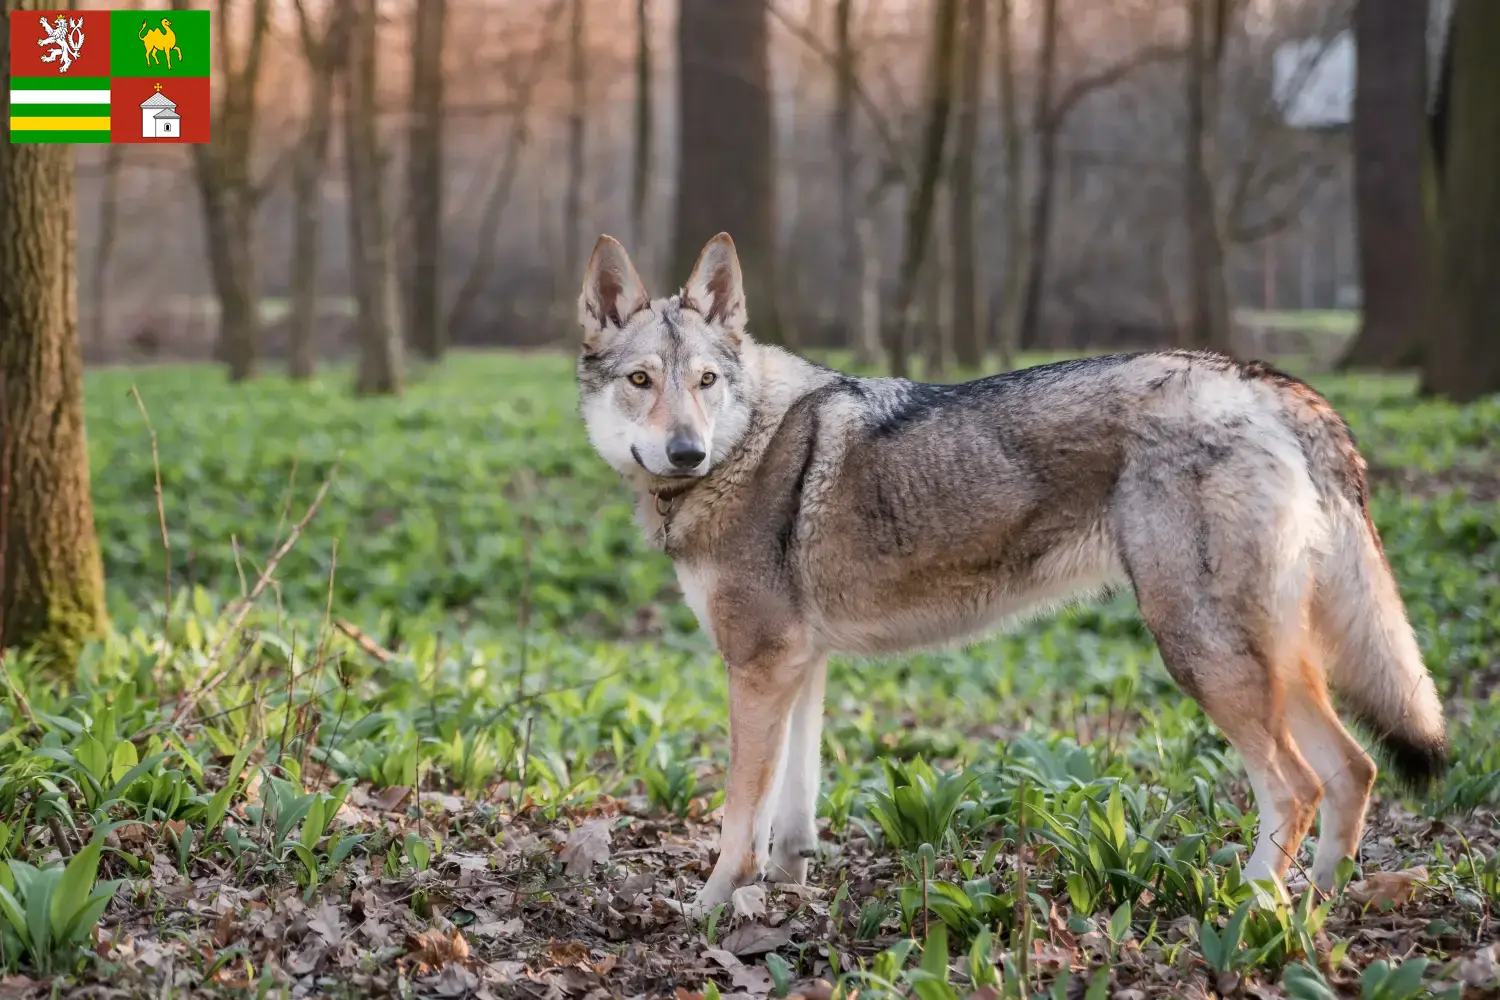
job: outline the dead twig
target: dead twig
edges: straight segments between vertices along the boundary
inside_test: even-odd
[[[232,608],[230,625],[220,638],[207,659],[210,665],[217,662],[231,638],[239,632],[250,609],[269,584],[278,564],[292,549],[308,524],[318,511],[337,473],[338,463],[337,459],[301,520],[293,527],[287,538],[267,562],[252,590]],[[182,697],[169,722],[173,726],[179,725],[196,706],[199,700],[221,685],[231,671],[220,671],[196,686]]]
[[[395,654],[382,646],[352,623],[342,620],[334,621],[334,627],[358,645],[361,650],[382,664],[387,664],[395,660]]]

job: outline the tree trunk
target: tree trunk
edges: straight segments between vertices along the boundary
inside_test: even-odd
[[[417,0],[415,8],[409,136],[408,183],[408,210],[411,228],[409,295],[406,320],[413,345],[424,359],[438,361],[448,344],[442,310],[443,124],[443,57],[447,0]]]
[[[374,0],[340,0],[351,31],[345,105],[345,148],[350,198],[351,272],[356,300],[360,350],[355,390],[358,395],[400,394],[402,386],[402,341],[399,328],[399,308],[392,239],[383,193],[384,164],[379,144],[376,116],[377,21]]]
[[[1227,0],[1188,0],[1189,46],[1186,63],[1187,113],[1184,168],[1185,208],[1188,217],[1190,314],[1188,334],[1192,339],[1191,345],[1224,352],[1232,351],[1230,313],[1225,272],[1225,256],[1212,174],[1220,76],[1227,23]]]
[[[580,258],[580,248],[585,160],[587,86],[584,4],[583,0],[571,0],[571,11],[569,37],[569,64],[570,104],[567,119],[567,174],[562,223],[562,257],[565,265],[557,274],[557,287],[554,294],[560,328],[569,323],[576,306],[576,281],[573,276],[582,272],[587,262]]]
[[[109,268],[115,244],[118,218],[118,188],[123,144],[110,143],[104,147],[102,186],[99,208],[98,235],[93,261],[91,286],[92,298],[87,346],[96,359],[102,360],[106,354],[107,315],[109,306]]]
[[[308,121],[296,152],[293,167],[294,223],[291,275],[292,301],[289,329],[288,375],[297,381],[311,378],[315,371],[317,331],[320,325],[318,310],[320,284],[323,207],[322,186],[328,165],[333,122],[333,103],[337,77],[343,65],[346,27],[335,6],[322,31],[315,31],[299,1],[297,9],[304,52],[312,78]]]
[[[955,358],[960,367],[975,369],[983,364],[983,331],[985,323],[981,315],[984,300],[978,286],[976,259],[974,177],[982,96],[981,71],[985,50],[985,31],[988,13],[986,0],[965,0],[963,48],[960,66],[959,102],[956,118],[956,144],[950,189],[951,279],[952,302],[950,308]]]
[[[1357,66],[1353,141],[1361,285],[1363,292],[1362,327],[1339,363],[1341,367],[1397,368],[1417,362],[1427,322],[1429,269],[1427,227],[1422,198],[1427,79],[1427,0],[1360,0],[1354,12]]]
[[[631,234],[638,263],[642,256],[655,259],[645,251],[646,237],[645,220],[650,188],[653,136],[652,63],[649,0],[637,0],[636,9],[637,44],[635,67],[636,77],[633,164],[630,208]]]
[[[253,183],[250,172],[254,148],[259,79],[264,43],[269,25],[269,0],[256,0],[251,10],[249,31],[241,66],[233,65],[234,44],[226,21],[220,21],[217,49],[221,66],[221,82],[213,90],[221,96],[211,118],[212,143],[190,146],[204,214],[210,270],[220,308],[219,357],[227,363],[230,381],[241,381],[254,376],[260,331],[255,253],[255,218],[262,191]]]
[[[1500,62],[1493,57],[1500,48],[1500,5],[1490,0],[1457,0],[1452,16],[1451,73],[1445,107],[1440,107],[1442,142],[1438,158],[1438,258],[1435,285],[1436,327],[1425,352],[1421,391],[1465,402],[1500,391],[1500,299],[1494,291],[1500,287],[1500,100]]]
[[[896,298],[890,321],[891,331],[888,340],[889,360],[893,376],[904,377],[907,373],[908,333],[912,324],[912,311],[917,297],[942,167],[952,100],[954,53],[956,38],[958,0],[937,0],[934,11],[934,25],[927,80],[928,108],[916,187],[908,196],[904,244]]]
[[[94,524],[83,408],[83,383],[77,311],[75,153],[67,146],[7,143],[0,147],[0,284],[0,653],[12,646],[34,649],[45,662],[65,666],[75,661],[82,643],[107,629],[100,550]],[[10,77],[10,11],[35,8],[35,3],[6,0],[0,28],[0,76]]]
[[[784,343],[788,334],[781,321],[775,262],[777,229],[771,91],[769,83],[767,0],[681,0],[678,21],[679,111],[676,213],[672,255],[672,280],[685,280],[706,241],[725,230],[734,240],[742,267],[752,333],[763,342]]]
[[[1020,119],[1015,66],[1015,47],[1013,23],[1013,0],[997,0],[999,15],[997,22],[998,90],[1005,169],[1004,233],[1005,271],[997,333],[996,349],[1000,368],[1005,371],[1014,366],[1021,339],[1020,333],[1024,315],[1024,287],[1030,268],[1030,245],[1025,226],[1025,205],[1027,182],[1025,174],[1024,135]]]
[[[1054,108],[1058,38],[1058,0],[1044,0],[1037,86],[1033,116],[1038,146],[1037,186],[1031,204],[1031,217],[1025,237],[1028,247],[1025,263],[1025,281],[1018,346],[1024,349],[1034,349],[1039,346],[1042,305],[1045,289],[1055,184],[1057,149],[1062,123]]]
[[[856,357],[863,365],[878,366],[883,359],[883,347],[881,343],[880,288],[880,262],[873,220],[868,216],[862,216],[856,222],[856,236],[858,243],[859,283],[857,308],[858,339],[856,343]]]
[[[866,366],[878,363],[880,352],[877,334],[873,344],[865,335],[865,323],[862,314],[862,284],[860,224],[856,185],[859,160],[854,145],[854,108],[857,64],[852,37],[852,0],[836,0],[834,10],[835,52],[834,64],[835,78],[834,108],[831,122],[832,144],[836,160],[839,258],[837,309],[839,320],[852,331],[855,364]]]

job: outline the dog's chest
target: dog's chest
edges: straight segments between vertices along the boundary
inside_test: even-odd
[[[712,621],[709,612],[710,597],[717,578],[716,572],[711,565],[681,561],[675,564],[679,586],[683,592],[685,601],[694,613],[701,627],[710,637],[715,639]]]

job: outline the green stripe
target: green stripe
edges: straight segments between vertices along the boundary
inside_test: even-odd
[[[48,77],[29,77],[11,76],[9,83],[11,90],[110,90],[110,77],[69,77],[62,74]]]
[[[11,144],[52,143],[109,143],[111,133],[107,130],[86,130],[40,131],[27,130],[10,132]]]
[[[108,117],[112,114],[110,104],[10,104],[10,117]]]

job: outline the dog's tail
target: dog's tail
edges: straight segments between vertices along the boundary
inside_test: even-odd
[[[1443,776],[1448,764],[1448,746],[1442,705],[1407,618],[1401,597],[1362,496],[1358,510],[1344,504],[1334,508],[1331,544],[1317,571],[1314,599],[1314,616],[1322,644],[1329,682],[1361,722],[1371,730],[1400,781],[1419,793]]]

